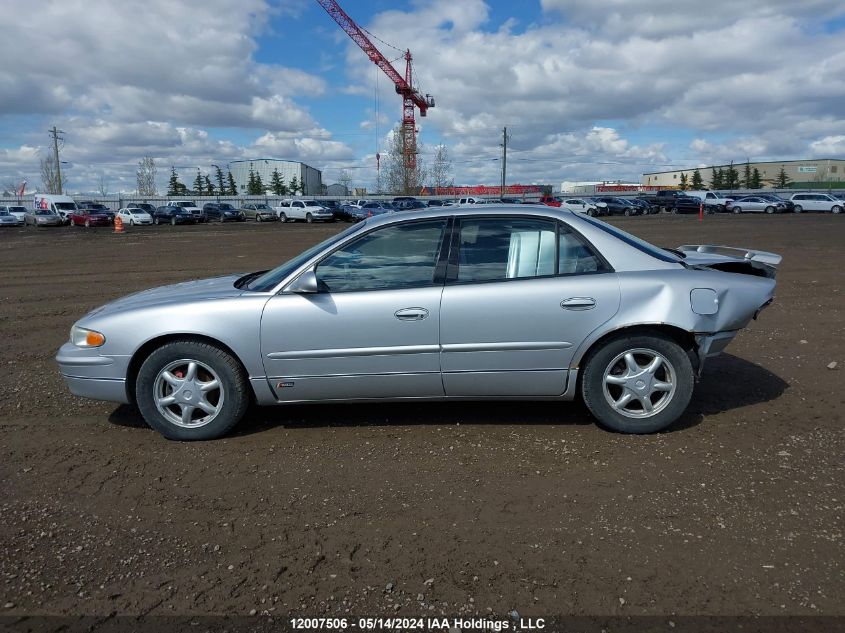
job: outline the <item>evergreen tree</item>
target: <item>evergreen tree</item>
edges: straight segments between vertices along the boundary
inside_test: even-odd
[[[215,195],[215,188],[208,175],[206,175],[204,179],[204,187],[205,195],[211,196]]]
[[[740,180],[739,173],[733,165],[733,163],[731,163],[724,177],[725,182],[724,185],[727,188],[732,190],[740,187]]]
[[[683,191],[687,190],[689,186],[689,183],[688,178],[685,172],[682,172],[680,176],[680,189]]]
[[[260,174],[256,172],[254,179],[254,195],[265,195],[266,191],[261,178]]]
[[[227,177],[228,184],[227,187],[227,194],[233,196],[238,195],[237,187],[232,174],[229,170]]]
[[[693,190],[700,190],[704,189],[704,185],[702,177],[699,169],[695,169],[692,176],[692,182],[691,182]]]
[[[724,188],[724,178],[723,169],[716,167],[718,168],[713,168],[712,176],[710,186],[711,189],[715,190],[719,190]]]
[[[167,192],[166,195],[169,196],[175,196],[179,195],[179,187],[180,183],[178,179],[178,175],[174,166],[171,169],[171,175],[169,179]]]
[[[215,166],[216,170],[215,178],[217,185],[217,190],[220,195],[225,195],[226,191],[225,192],[224,178],[222,170],[219,166]]]
[[[742,183],[742,186],[748,189],[752,189],[752,169],[748,160],[744,168]]]
[[[194,181],[193,186],[193,195],[202,195],[204,188],[204,181],[202,177],[201,172],[197,169],[197,175]]]
[[[273,194],[279,196],[284,195],[283,189],[283,185],[282,180],[277,168],[272,172],[272,175],[270,185],[270,189],[272,190]]]
[[[754,167],[752,171],[751,185],[750,188],[753,189],[759,189],[762,187],[761,180],[761,175],[758,168]]]
[[[297,195],[300,189],[300,185],[298,180],[295,175],[291,180],[289,184],[289,190],[292,195]]]
[[[255,172],[251,163],[250,166],[247,184],[247,195],[255,195]]]
[[[779,189],[786,189],[790,187],[791,180],[786,173],[784,168],[782,166],[776,179],[776,187]]]

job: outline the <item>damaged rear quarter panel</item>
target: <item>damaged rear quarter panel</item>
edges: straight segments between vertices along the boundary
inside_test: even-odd
[[[672,269],[655,271],[617,272],[621,294],[621,305],[615,316],[591,334],[579,347],[573,358],[573,368],[577,367],[584,355],[597,340],[612,332],[633,326],[652,325],[670,325],[691,333],[711,333],[738,330],[746,326],[760,307],[772,298],[776,281],[768,278],[712,270],[694,269]],[[691,305],[690,292],[698,288],[712,289],[718,297],[718,311],[711,315],[701,315],[694,312]]]

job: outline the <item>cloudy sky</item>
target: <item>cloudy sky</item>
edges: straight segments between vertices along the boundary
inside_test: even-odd
[[[445,143],[452,154],[456,184],[498,183],[501,127],[510,128],[509,181],[528,183],[607,178],[638,179],[641,172],[717,162],[845,155],[845,4],[840,0],[696,0],[340,0],[345,10],[379,39],[376,43],[391,60],[410,47],[420,90],[434,94],[437,104],[419,124],[423,159],[430,159],[435,144]],[[49,147],[48,129],[54,124],[66,133],[62,157],[70,191],[95,190],[102,177],[111,191],[133,191],[137,161],[146,154],[155,157],[162,185],[174,164],[187,182],[214,164],[256,156],[301,160],[323,170],[325,183],[334,182],[345,168],[358,186],[375,181],[375,155],[401,116],[401,103],[388,80],[313,0],[4,0],[0,44],[0,189],[26,178],[30,189],[40,186],[38,159]]]

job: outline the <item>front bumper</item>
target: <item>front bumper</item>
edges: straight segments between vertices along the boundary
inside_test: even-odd
[[[67,341],[59,350],[56,358],[61,374],[71,392],[75,395],[86,398],[124,403],[130,402],[126,387],[126,378],[130,357],[119,355],[100,355],[96,349],[80,348]]]

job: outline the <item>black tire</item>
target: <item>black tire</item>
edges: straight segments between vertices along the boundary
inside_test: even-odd
[[[259,214],[257,214],[255,218],[256,222],[260,223],[261,221],[262,223],[262,216]]]
[[[671,425],[683,414],[692,396],[694,383],[694,374],[690,357],[675,341],[658,332],[628,335],[622,334],[610,338],[597,349],[591,352],[583,365],[584,369],[581,379],[581,393],[583,400],[600,425],[615,431],[624,433],[641,434],[657,432]],[[674,370],[673,380],[675,384],[675,390],[665,405],[651,416],[640,418],[626,416],[613,408],[604,393],[605,373],[612,361],[619,355],[634,349],[643,349],[657,352],[666,358]]]
[[[177,222],[175,217],[174,217],[172,218],[171,219],[171,224],[172,226],[176,226]]]
[[[733,213],[737,214],[741,214],[742,212],[742,211],[741,207],[735,205],[732,208]]]
[[[90,220],[88,219],[86,219],[84,223],[84,225],[86,228],[90,228]]]
[[[313,217],[311,213],[307,213],[306,216],[306,222],[309,223],[313,223]]]
[[[673,208],[675,207],[671,208],[671,214],[677,214],[678,212],[677,208]]]
[[[624,212],[624,216],[630,216],[631,214],[630,210],[626,209]]]
[[[800,205],[796,204],[793,209],[794,213],[799,214],[803,212],[803,207]]]
[[[773,214],[775,211],[775,207],[771,206],[767,206],[764,211],[768,214]]]
[[[160,218],[156,217],[155,219],[154,217],[154,224],[156,225],[160,225]]]
[[[278,216],[280,222],[283,223],[285,223],[289,220],[284,212],[280,212]]]
[[[149,425],[168,439],[182,441],[209,440],[224,436],[243,418],[250,401],[248,381],[241,365],[231,354],[211,344],[188,340],[178,340],[163,345],[150,354],[141,366],[136,381],[135,390],[137,407]],[[154,393],[156,378],[167,365],[182,359],[190,359],[206,365],[214,370],[222,383],[223,403],[220,410],[213,419],[204,425],[191,428],[179,426],[168,420],[157,408]]]
[[[842,213],[842,207],[838,205],[834,205],[831,210],[832,213],[834,214],[838,214]]]

